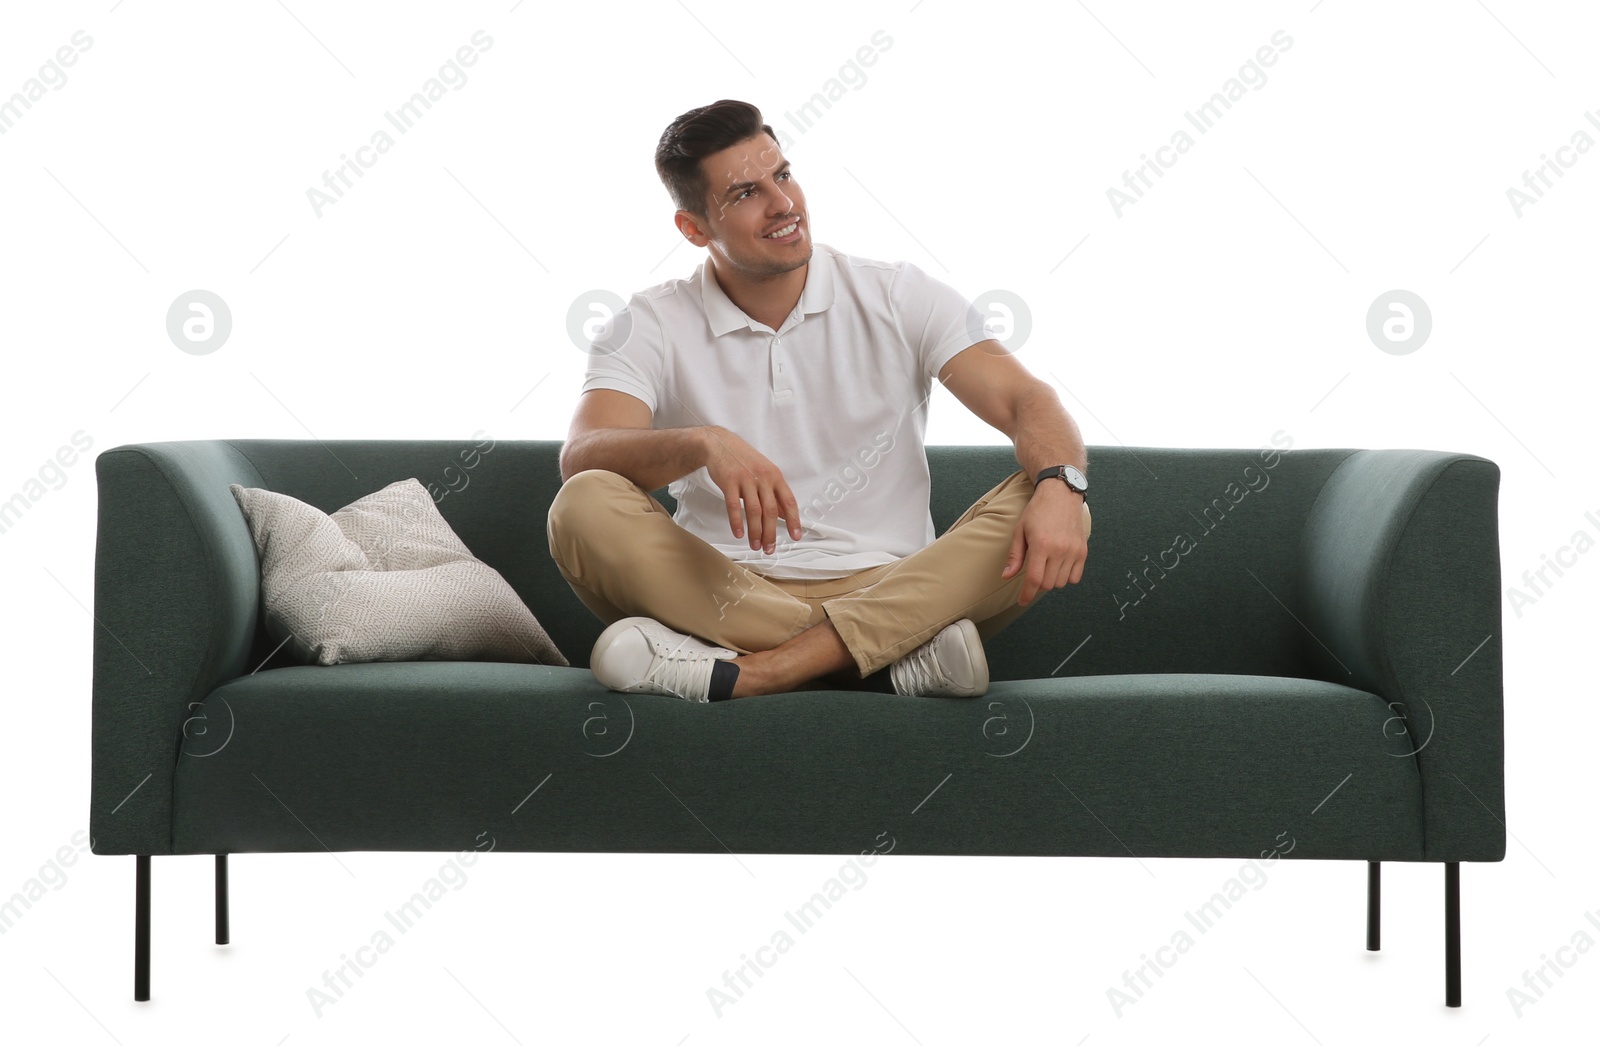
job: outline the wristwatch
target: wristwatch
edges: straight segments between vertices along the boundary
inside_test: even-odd
[[[1050,467],[1041,471],[1034,480],[1036,487],[1049,478],[1058,478],[1065,482],[1069,488],[1081,494],[1086,504],[1086,492],[1088,481],[1083,472],[1071,465],[1062,464]]]

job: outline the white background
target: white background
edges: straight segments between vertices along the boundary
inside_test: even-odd
[[[827,7],[700,0],[627,5],[163,3],[8,6],[0,23],[0,99],[21,88],[80,29],[93,44],[0,138],[0,320],[6,368],[0,499],[18,492],[78,429],[94,444],[0,540],[8,672],[0,898],[22,888],[87,821],[96,453],[122,444],[197,438],[564,438],[585,361],[565,331],[568,306],[591,289],[628,292],[691,272],[704,253],[680,240],[650,158],[661,129],[678,113],[725,96],[752,100],[787,131],[817,240],[866,257],[910,260],[969,295],[1004,287],[1030,303],[1033,326],[1018,358],[1055,380],[1090,445],[1258,447],[1284,429],[1299,447],[1419,447],[1481,454],[1501,466],[1500,534],[1506,586],[1600,523],[1594,459],[1594,239],[1600,156],[1580,154],[1541,200],[1517,213],[1506,192],[1600,114],[1593,9],[1578,3],[1439,2],[1162,5],[861,0]],[[368,1041],[1127,1043],[1186,1041],[1210,1028],[1286,1042],[1555,1043],[1593,1026],[1600,956],[1588,951],[1519,1016],[1506,994],[1600,911],[1590,763],[1596,746],[1592,646],[1600,556],[1586,551],[1531,605],[1505,609],[1508,859],[1463,867],[1465,1007],[1443,1008],[1442,873],[1437,865],[1386,865],[1383,952],[1364,952],[1364,866],[1354,862],[1283,863],[1135,1005],[1116,1015],[1106,995],[1239,868],[1225,861],[923,858],[887,860],[720,1017],[705,996],[840,867],[842,857],[494,855],[319,1017],[305,994],[446,861],[444,853],[235,857],[232,947],[209,945],[209,857],[155,860],[154,1001],[131,1002],[133,858],[84,856],[0,938],[0,1018],[14,1041],[290,1043]],[[320,218],[306,195],[481,28],[493,40],[476,67]],[[168,306],[195,287],[221,295],[234,317],[230,339],[210,355],[180,353],[165,331]],[[1428,302],[1433,332],[1416,352],[1382,352],[1365,333],[1368,306],[1397,287]],[[1281,29],[1293,44],[1207,135],[1184,120]],[[1181,128],[1197,140],[1143,197],[1117,215],[1106,191]],[[786,120],[881,30],[893,42],[804,134]],[[940,388],[927,433],[931,444],[1002,441]]]

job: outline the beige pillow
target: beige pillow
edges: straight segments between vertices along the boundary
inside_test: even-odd
[[[296,663],[325,665],[375,661],[444,660],[514,661],[571,667],[524,603],[498,572],[474,557],[442,518],[426,488],[415,477],[395,482],[330,514],[292,497],[265,489],[228,485],[247,521],[258,551],[267,632],[275,644],[283,643]]]

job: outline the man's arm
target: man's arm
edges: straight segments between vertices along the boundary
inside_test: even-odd
[[[1030,480],[1052,464],[1072,464],[1087,473],[1087,452],[1075,423],[1062,406],[1053,388],[1029,373],[998,341],[990,339],[965,348],[942,367],[938,379],[967,407],[1014,442],[1018,462]],[[1052,481],[1036,488],[1014,531],[1011,548],[1001,579],[1008,579],[1027,567],[1018,603],[1026,607],[1038,592],[1079,582],[1087,556],[1087,514],[1083,496],[1063,483]]]
[[[988,340],[969,347],[950,359],[940,371],[939,380],[977,416],[1006,435],[1014,444],[1019,465],[1031,479],[1044,469],[1057,464],[1071,464],[1088,474],[1087,452],[1078,428],[1050,385],[1034,376],[997,341]],[[1061,482],[1046,485],[1067,491],[1078,504],[1083,498]]]
[[[654,491],[706,465],[709,453],[706,426],[652,429],[652,414],[647,404],[632,395],[611,389],[590,389],[581,395],[559,458],[562,482],[587,469],[603,469],[623,475],[647,491]]]
[[[558,461],[563,483],[582,470],[603,469],[626,477],[651,492],[703,467],[723,495],[732,533],[736,538],[748,538],[752,550],[760,548],[770,555],[775,551],[777,520],[785,519],[791,540],[800,541],[802,530],[797,500],[777,466],[730,429],[716,425],[653,429],[650,407],[634,396],[611,389],[590,389],[582,394]]]

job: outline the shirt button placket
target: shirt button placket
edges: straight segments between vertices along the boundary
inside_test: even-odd
[[[783,402],[793,398],[793,389],[781,346],[781,336],[775,334],[769,343],[770,379],[771,391],[775,402]]]

